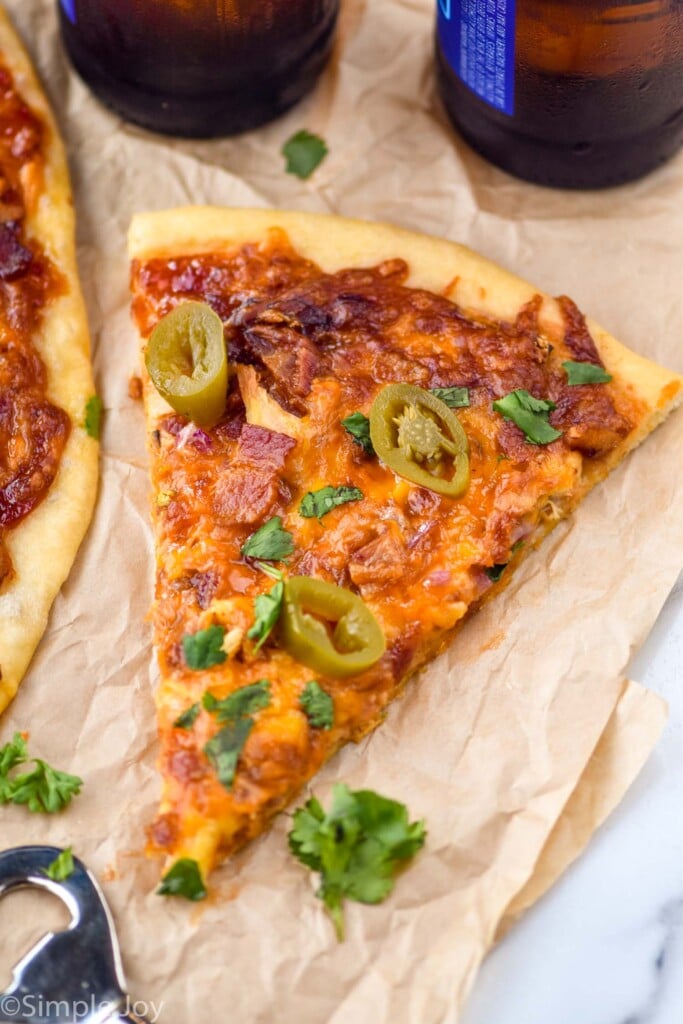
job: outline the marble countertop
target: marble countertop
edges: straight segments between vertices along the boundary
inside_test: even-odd
[[[461,1024],[683,1024],[683,578],[682,574],[647,641],[631,662],[629,676],[663,696],[669,704],[669,718],[662,740],[620,806],[595,837],[585,853],[550,892],[518,925],[484,963]]]

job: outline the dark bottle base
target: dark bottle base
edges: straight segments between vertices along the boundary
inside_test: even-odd
[[[95,60],[91,51],[82,51],[73,28],[60,7],[59,13],[62,39],[70,59],[78,74],[103,104],[124,119],[150,131],[178,137],[205,139],[234,135],[260,126],[282,115],[306,95],[314,86],[329,58],[337,19],[331,19],[308,52],[297,59],[296,66],[271,78],[260,74],[236,90],[198,96],[160,94],[137,86],[109,73],[103,64]]]
[[[466,141],[481,155],[512,175],[543,186],[578,190],[601,189],[620,185],[640,178],[673,156],[683,143],[683,108],[667,121],[631,137],[608,139],[596,132],[590,141],[571,143],[521,133],[515,130],[510,118],[496,111],[473,94],[454,74],[446,63],[437,45],[437,74],[440,93],[450,120]],[[597,90],[601,87],[588,83],[584,102],[597,108],[602,97]],[[548,129],[548,134],[562,126],[562,121],[556,120]]]

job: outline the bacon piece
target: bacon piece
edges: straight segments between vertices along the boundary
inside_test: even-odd
[[[394,531],[387,529],[352,554],[349,564],[349,574],[357,587],[376,586],[399,580],[405,575],[407,564],[407,550],[400,538],[395,535]]]
[[[557,400],[557,407],[550,417],[550,421],[554,427],[563,431],[563,439],[570,448],[580,450],[583,454],[593,457],[602,455],[614,449],[632,429],[633,424],[615,408],[612,396],[607,388],[600,386],[585,385],[566,388]]]
[[[584,362],[589,362],[600,366],[604,366],[593,339],[588,329],[584,315],[570,298],[566,296],[559,296],[557,300],[565,322],[564,341],[577,361]]]
[[[186,749],[172,751],[168,760],[168,772],[182,784],[186,785],[191,782],[201,781],[207,774],[207,765],[194,750]]]
[[[23,274],[31,264],[33,257],[32,252],[22,244],[19,238],[19,223],[11,221],[0,223],[0,280],[11,280]]]
[[[16,523],[26,515],[42,500],[56,475],[62,452],[70,431],[70,421],[67,414],[47,401],[36,397],[31,391],[0,394],[0,451],[5,459],[0,464],[0,527],[7,527]]]
[[[252,524],[264,518],[276,501],[278,491],[276,478],[272,470],[243,466],[230,469],[227,475],[216,484],[213,497],[213,506],[216,513],[234,523]]]
[[[205,610],[209,605],[214,596],[219,582],[217,573],[211,570],[204,572],[197,571],[187,580],[195,592],[199,606]]]
[[[245,423],[242,427],[239,439],[237,458],[241,461],[247,461],[264,464],[270,466],[274,469],[281,469],[284,465],[287,456],[296,443],[294,439],[284,434],[259,426]]]

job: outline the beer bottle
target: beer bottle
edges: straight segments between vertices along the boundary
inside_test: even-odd
[[[77,71],[103,102],[123,117],[154,131],[189,137],[207,137],[237,133],[267,122],[287,110],[312,87],[329,56],[340,0],[116,0],[59,0],[60,25],[66,49]]]
[[[569,188],[594,188],[615,185],[640,177],[673,154],[683,142],[683,0],[479,0],[438,0],[436,50],[439,87],[447,112],[465,139],[480,153],[512,174],[545,185]]]

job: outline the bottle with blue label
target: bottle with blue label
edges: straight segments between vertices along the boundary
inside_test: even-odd
[[[436,60],[440,92],[447,111],[456,128],[479,153],[516,176],[548,186],[589,189],[616,185],[642,176],[672,155],[683,144],[683,0],[519,0],[437,0]]]
[[[340,0],[124,0],[58,0],[63,42],[77,71],[97,95],[121,116],[152,130],[176,135],[203,137],[232,134],[260,125],[286,111],[312,87],[330,54]]]

